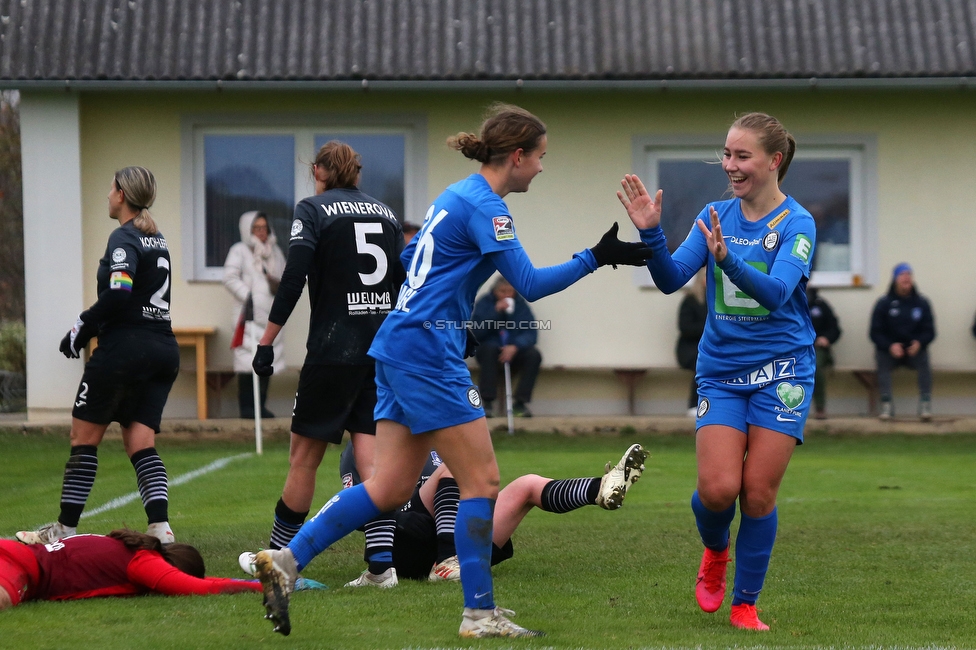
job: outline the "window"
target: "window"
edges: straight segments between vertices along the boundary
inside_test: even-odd
[[[186,259],[194,260],[189,280],[218,281],[222,279],[224,261],[231,246],[240,240],[239,219],[243,213],[254,210],[266,213],[279,244],[286,253],[294,208],[298,201],[315,193],[310,167],[320,146],[335,138],[349,144],[362,156],[363,172],[360,189],[390,206],[402,218],[421,222],[426,206],[426,173],[425,126],[421,118],[385,117],[375,121],[336,117],[306,120],[288,126],[288,119],[267,120],[263,118],[251,120],[200,116],[185,118],[183,126],[183,215],[183,248]]]
[[[838,138],[800,138],[797,152],[782,186],[783,191],[792,196],[814,216],[817,224],[817,242],[811,281],[815,286],[856,286],[876,282],[877,278],[868,276],[876,270],[874,255],[876,200],[876,147],[873,139],[864,137]],[[728,180],[720,165],[724,136],[717,136],[706,143],[705,139],[638,138],[635,147],[635,166],[650,191],[659,188],[664,189],[662,223],[670,250],[674,251],[686,237],[706,203],[729,198]],[[635,274],[641,286],[653,286],[648,273]]]

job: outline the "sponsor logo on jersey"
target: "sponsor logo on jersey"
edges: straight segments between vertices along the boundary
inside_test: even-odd
[[[496,241],[514,240],[515,236],[513,224],[511,218],[507,216],[497,216],[492,219],[493,227]]]
[[[753,239],[741,238],[731,235],[724,238],[728,239],[731,243],[738,245],[747,246],[751,246],[758,245],[761,241],[758,239]]]
[[[303,230],[303,224],[300,219],[295,219],[292,224],[290,232],[291,238],[293,239],[299,236]]]
[[[479,391],[477,386],[472,385],[467,389],[466,394],[467,399],[470,405],[475,408],[480,408],[482,404],[482,399]]]
[[[113,263],[118,264],[123,263],[127,258],[126,251],[122,248],[115,248],[112,253],[112,259]]]
[[[783,219],[790,214],[790,209],[785,209],[771,220],[766,226],[772,231]]]
[[[708,412],[710,404],[708,398],[701,398],[697,410],[697,419],[701,419]]]
[[[805,392],[802,385],[794,385],[787,382],[781,382],[776,387],[776,392],[777,396],[784,405],[792,411],[803,403],[805,396]]]
[[[773,251],[777,247],[780,237],[779,231],[773,230],[765,235],[762,239],[762,245],[765,251]]]
[[[774,381],[791,378],[795,377],[795,367],[796,363],[795,358],[785,358],[774,360],[758,369],[744,376],[723,381],[723,383],[734,386],[757,385],[767,384]]]
[[[349,315],[360,315],[390,311],[392,307],[392,300],[390,292],[347,292],[347,307]]]
[[[109,283],[109,289],[115,290],[117,289],[131,292],[133,281],[130,275],[124,271],[115,271],[110,274]]]
[[[798,234],[796,237],[791,254],[795,257],[799,259],[805,264],[809,263],[809,259],[813,245],[811,240],[805,234]]]
[[[142,316],[146,319],[156,321],[170,321],[171,319],[170,314],[168,309],[161,309],[157,307],[149,305],[144,305],[142,308]]]

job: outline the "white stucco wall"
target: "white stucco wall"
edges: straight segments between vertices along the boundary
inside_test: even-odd
[[[83,371],[81,360],[68,360],[58,350],[59,342],[83,309],[83,268],[79,96],[65,93],[36,93],[24,92],[20,102],[25,262],[25,284],[28,369],[27,374],[28,415],[35,418],[68,411]]]

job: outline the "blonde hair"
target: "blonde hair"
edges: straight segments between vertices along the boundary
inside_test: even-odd
[[[350,145],[337,140],[332,140],[323,145],[318,151],[313,166],[320,166],[329,172],[329,180],[326,189],[356,187],[360,172],[362,168],[361,157]]]
[[[157,188],[155,179],[151,171],[143,167],[132,166],[121,169],[115,173],[114,182],[117,189],[123,192],[125,202],[137,213],[133,221],[136,228],[145,235],[154,235],[160,232],[149,210],[155,200]]]
[[[794,138],[777,119],[764,113],[752,112],[743,115],[736,119],[731,127],[752,131],[758,134],[760,144],[768,155],[772,155],[778,152],[783,155],[782,161],[778,169],[778,183],[782,183],[795,153],[796,143]]]
[[[466,157],[485,164],[495,161],[518,149],[530,152],[538,147],[542,138],[546,133],[546,126],[541,120],[529,112],[517,106],[503,103],[495,103],[490,106],[479,135],[462,132],[447,139],[448,146],[459,151]]]

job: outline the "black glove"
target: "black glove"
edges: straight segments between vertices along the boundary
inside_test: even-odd
[[[275,370],[273,369],[274,355],[273,346],[269,345],[258,345],[252,364],[253,369],[258,376],[265,377],[271,376]]]
[[[618,225],[616,221],[596,245],[590,249],[593,254],[598,266],[612,265],[616,269],[618,264],[634,266],[644,266],[647,260],[652,257],[652,249],[642,242],[625,242],[617,239]]]
[[[475,356],[478,347],[480,343],[470,328],[466,328],[466,341],[464,354],[464,358],[469,358]]]
[[[67,358],[80,358],[80,352],[97,333],[97,327],[86,323],[79,317],[75,324],[63,338],[60,343],[59,350]]]

